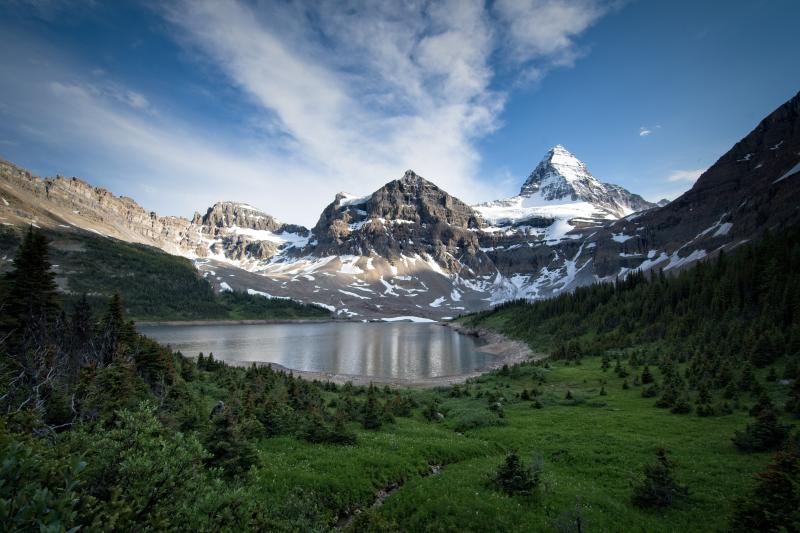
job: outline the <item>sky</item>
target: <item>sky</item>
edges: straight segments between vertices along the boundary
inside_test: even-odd
[[[3,0],[0,4],[0,156],[41,176],[77,176],[164,215],[190,216],[221,200],[244,201],[288,222],[312,225],[339,190],[365,196],[410,168],[469,204],[512,196],[551,146],[561,143],[585,162],[596,178],[623,186],[651,200],[676,197],[761,119],[800,90],[800,47],[796,35],[800,4],[797,0],[451,0],[342,1],[174,0]]]

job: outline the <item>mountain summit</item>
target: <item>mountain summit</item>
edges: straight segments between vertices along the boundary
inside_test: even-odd
[[[574,202],[587,202],[610,213],[616,217],[622,217],[634,212],[655,207],[655,204],[645,201],[641,196],[634,194],[619,186],[600,182],[589,171],[586,165],[563,146],[559,144],[550,149],[522,186],[519,196],[528,200],[525,205]]]

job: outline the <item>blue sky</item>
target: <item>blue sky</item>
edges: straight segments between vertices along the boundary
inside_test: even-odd
[[[676,196],[769,112],[800,90],[796,30],[800,3],[794,0],[706,1],[495,0],[491,1],[326,2],[219,0],[150,2],[55,0],[9,0],[0,5],[0,155],[36,173],[76,175],[161,213],[188,216],[223,198],[247,201],[284,220],[311,225],[338,190],[365,195],[410,167],[470,203],[513,195],[549,147],[560,142],[585,161],[598,178],[625,186],[651,200]]]

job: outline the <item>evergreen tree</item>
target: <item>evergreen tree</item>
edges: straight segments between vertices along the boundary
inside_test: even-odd
[[[89,361],[93,359],[93,340],[94,330],[92,310],[84,293],[75,305],[69,320],[69,340],[68,345],[69,355],[68,370],[69,374],[73,379],[77,378],[81,366],[85,361]]]
[[[25,349],[34,343],[46,342],[50,327],[60,311],[55,275],[52,271],[49,257],[47,237],[30,227],[18,249],[12,264],[12,270],[5,275],[3,281],[6,288],[6,293],[2,303],[2,312],[0,316],[0,336],[6,337],[6,344],[12,351]]]
[[[540,483],[539,473],[530,468],[525,467],[516,451],[512,450],[506,454],[504,462],[498,468],[492,480],[493,484],[508,495],[530,496]]]
[[[732,440],[735,446],[742,451],[749,452],[773,450],[781,445],[786,438],[789,432],[789,426],[781,424],[775,411],[775,409],[770,406],[763,409],[755,415],[756,421],[752,424],[747,424],[745,431],[736,431]]]
[[[756,386],[756,381],[754,373],[752,364],[748,360],[744,365],[741,372],[738,384],[740,390],[745,392],[750,391]]]
[[[206,439],[205,445],[210,455],[207,461],[209,466],[222,468],[227,477],[231,478],[243,476],[257,460],[256,452],[252,444],[242,437],[230,407],[226,407],[213,417],[211,423],[211,430]]]
[[[791,414],[795,418],[800,418],[800,379],[795,379],[792,386],[789,397],[786,403],[785,407],[787,412]]]
[[[737,532],[766,531],[800,531],[800,437],[795,435],[780,452],[776,455],[765,471],[757,475],[758,482],[754,491],[745,498],[739,499],[734,506],[734,512],[731,529]]]
[[[367,394],[367,398],[363,408],[362,417],[362,421],[364,429],[370,429],[375,430],[380,428],[383,420],[382,411],[377,395],[377,389],[371,384],[369,387]]]
[[[649,384],[654,382],[654,379],[652,374],[648,365],[645,365],[645,366],[642,372],[641,379],[641,383],[644,384]]]
[[[656,462],[644,466],[644,479],[633,488],[632,503],[638,507],[644,508],[648,507],[663,508],[670,507],[676,500],[688,495],[688,489],[684,486],[677,483],[673,476],[674,464],[667,458],[665,450],[660,448],[656,452]]]
[[[122,355],[133,343],[136,337],[136,333],[132,323],[126,322],[121,297],[116,292],[109,301],[106,312],[99,325],[98,335],[99,349],[99,364],[104,366],[110,364],[115,357]]]

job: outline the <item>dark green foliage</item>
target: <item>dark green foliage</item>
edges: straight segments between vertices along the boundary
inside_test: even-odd
[[[516,451],[512,450],[507,453],[504,461],[498,468],[492,479],[493,484],[499,489],[510,496],[531,496],[540,483],[540,478],[541,474],[540,470],[533,467],[524,465],[521,459]]]
[[[32,343],[40,343],[45,341],[50,327],[57,316],[60,308],[54,274],[51,269],[48,246],[48,241],[43,234],[30,227],[18,248],[12,264],[13,268],[3,277],[2,314],[0,318],[0,337],[7,337],[6,345],[21,351],[29,350]]]
[[[675,501],[688,495],[688,489],[677,482],[673,476],[674,465],[667,457],[664,449],[657,449],[656,454],[656,462],[644,466],[644,477],[638,484],[633,487],[632,498],[632,503],[638,507],[647,508],[664,508],[672,506]]]
[[[319,414],[312,414],[309,419],[301,435],[306,440],[310,442],[321,443],[345,445],[355,445],[357,442],[357,436],[346,428],[344,417],[340,416],[335,417],[332,428]]]
[[[734,506],[734,514],[731,526],[732,531],[740,532],[763,531],[800,531],[800,438],[796,434],[776,456],[762,473],[758,474],[756,487],[748,497],[739,499]]]
[[[77,458],[68,464],[61,464],[48,461],[40,454],[35,453],[29,444],[3,438],[0,442],[0,481],[0,528],[4,531],[66,531],[78,522],[78,507],[81,502],[80,479],[86,463]]]
[[[734,444],[739,450],[747,452],[752,452],[773,450],[779,447],[785,440],[789,433],[790,426],[781,424],[774,408],[771,404],[760,410],[756,415],[754,423],[748,424],[744,431],[737,431],[732,438]]]
[[[753,390],[757,383],[755,377],[752,365],[748,360],[744,365],[741,371],[738,383],[739,390],[745,392]]]
[[[641,379],[641,383],[644,384],[650,384],[654,382],[654,379],[649,367],[646,364],[642,372]]]
[[[384,411],[377,397],[377,389],[371,384],[367,393],[367,398],[363,408],[362,417],[362,421],[364,429],[370,429],[374,430],[380,428],[384,420]]]
[[[789,397],[787,400],[785,407],[787,412],[791,414],[795,418],[800,418],[800,379],[795,379],[793,382]]]
[[[768,382],[774,383],[778,380],[778,376],[774,366],[771,366],[765,379]]]
[[[205,439],[206,448],[210,455],[206,461],[210,466],[222,468],[227,476],[231,477],[244,476],[257,459],[253,445],[243,436],[237,420],[231,409],[226,407],[211,419],[211,430]]]
[[[396,391],[387,405],[387,409],[392,415],[402,417],[408,417],[412,415],[413,408],[417,407],[417,403],[411,397],[406,394],[402,394],[398,391]]]
[[[438,399],[434,398],[427,404],[423,410],[423,415],[427,420],[435,422],[442,420],[444,417],[441,411],[440,404]]]

